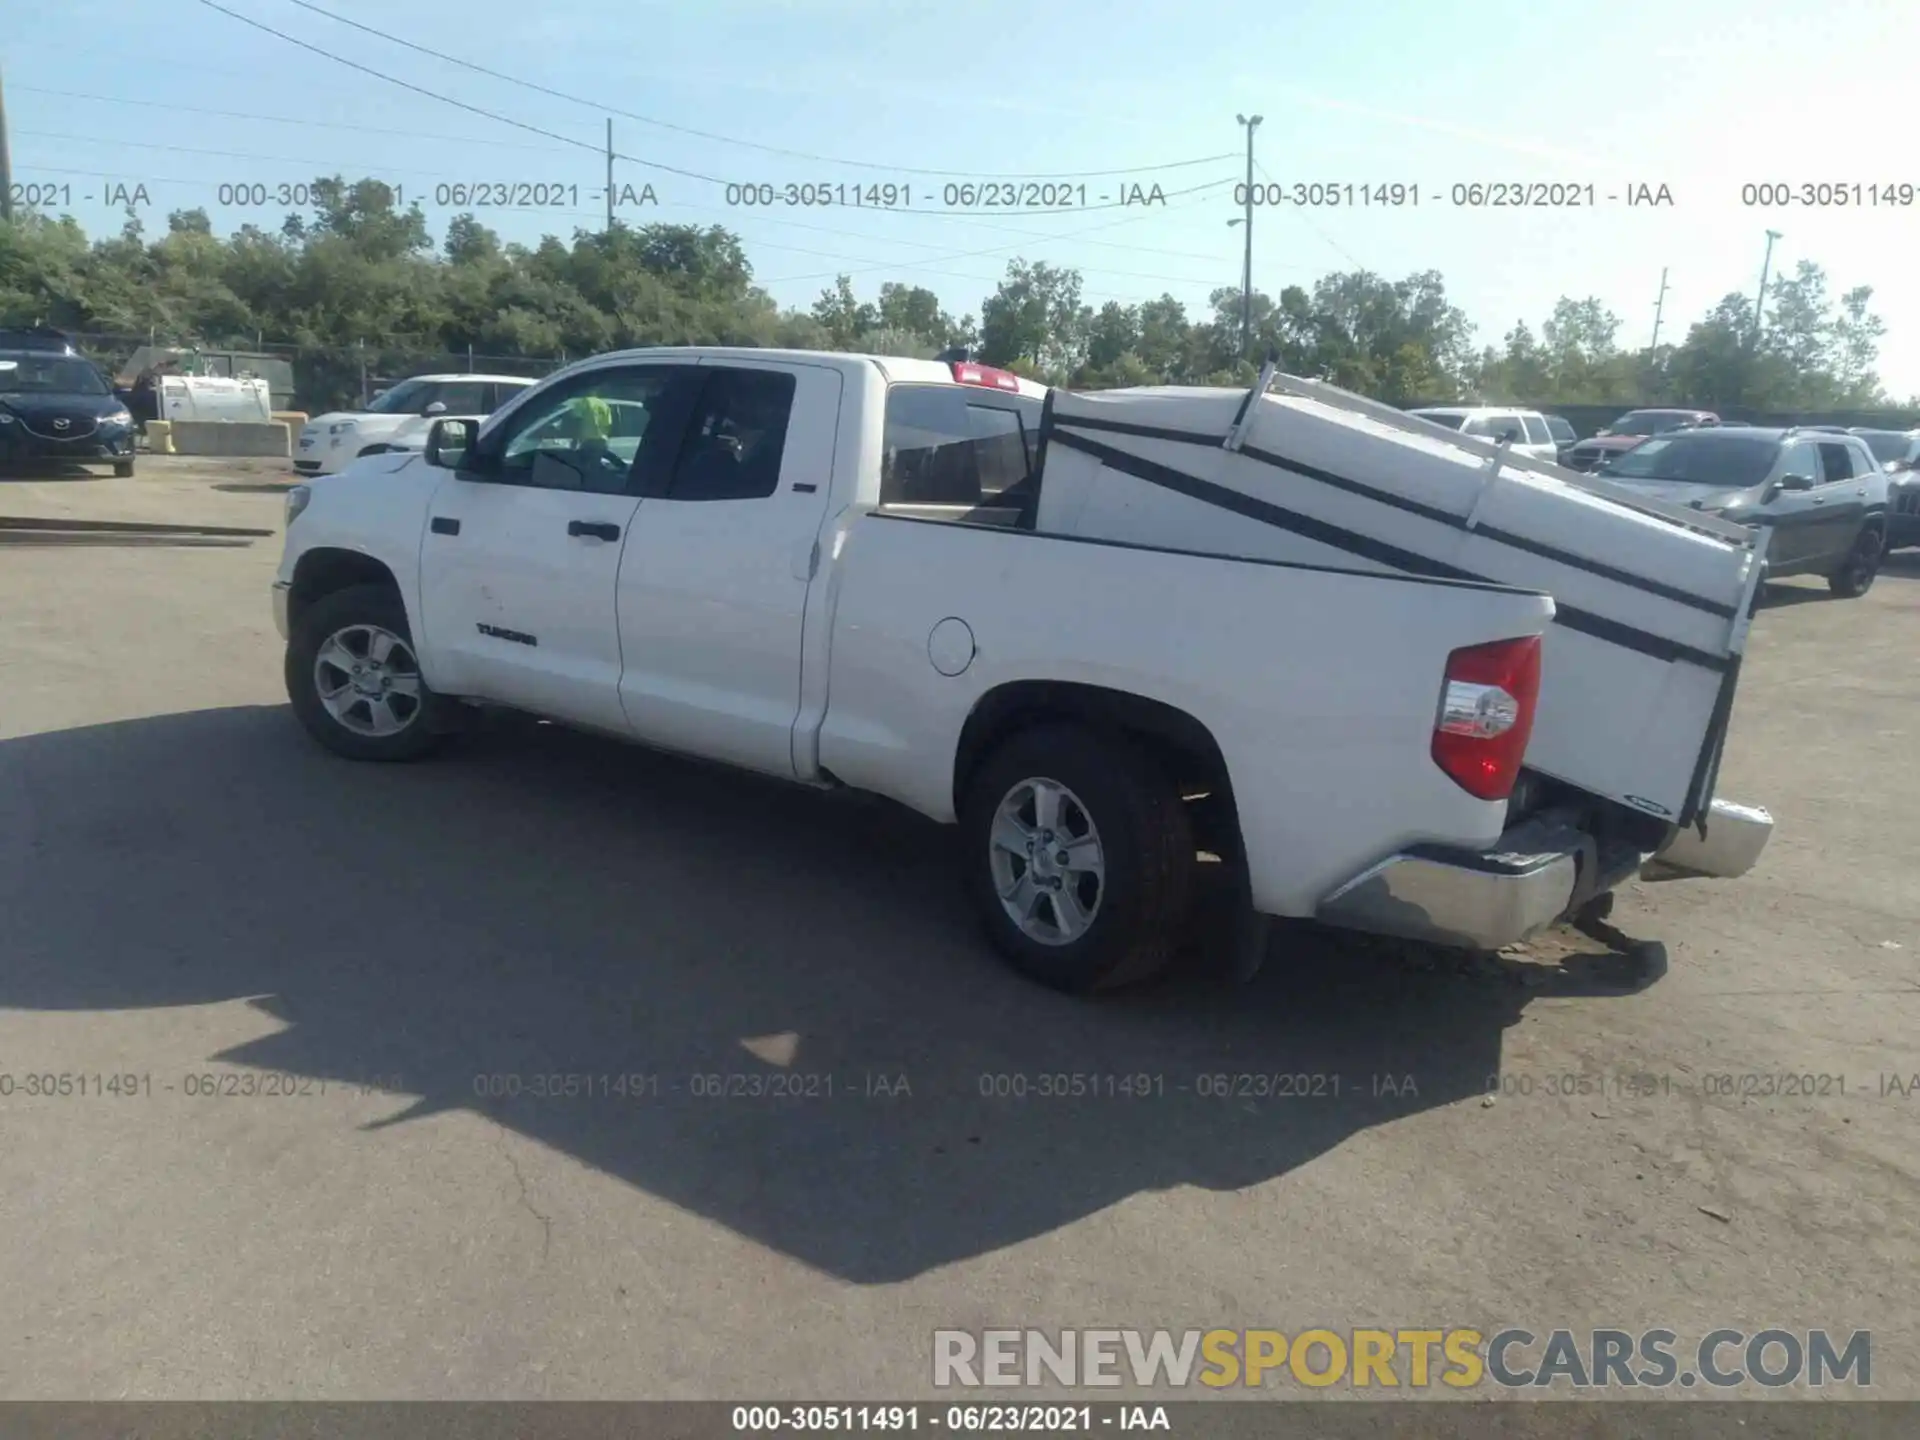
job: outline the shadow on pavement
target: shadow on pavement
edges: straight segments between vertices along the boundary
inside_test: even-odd
[[[37,464],[17,463],[0,470],[0,484],[10,481],[22,481],[41,482],[49,480],[99,480],[108,478],[112,472],[104,465],[97,469],[70,464],[46,463]]]
[[[1247,986],[1192,977],[1092,1004],[1054,996],[1005,971],[979,937],[952,881],[951,834],[886,804],[818,795],[527,722],[488,725],[443,760],[412,766],[351,765],[317,751],[282,707],[188,712],[0,742],[0,897],[11,955],[0,969],[0,1006],[52,1010],[177,1006],[249,998],[284,1028],[210,1059],[344,1082],[400,1077],[393,1124],[464,1107],[823,1270],[859,1283],[888,1283],[1053,1230],[1138,1193],[1182,1185],[1234,1190],[1286,1173],[1372,1125],[1482,1094],[1500,1062],[1502,1034],[1533,996],[1622,994],[1616,956],[1573,956],[1558,968],[1475,961],[1287,926],[1265,970]],[[587,1096],[532,1099],[540,1075],[655,1077],[625,1099],[596,1077]],[[1271,1098],[1274,1076],[1301,1076],[1302,1098]],[[783,1084],[800,1097],[704,1094]],[[1098,1093],[1043,1099],[1051,1075],[1060,1087]]]
[[[1795,605],[1830,601],[1835,598],[1823,578],[1802,583],[1780,582],[1767,582],[1762,585],[1760,609],[1777,609]]]
[[[209,536],[148,534],[135,532],[20,530],[0,526],[0,546],[45,546],[213,548],[248,547],[254,543],[251,539]]]

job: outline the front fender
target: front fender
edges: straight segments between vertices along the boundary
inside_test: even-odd
[[[323,552],[337,552],[374,561],[390,575],[406,609],[418,659],[429,684],[435,683],[434,639],[424,631],[420,589],[420,552],[429,504],[445,475],[411,456],[377,456],[336,474],[309,480],[312,496],[306,508],[288,528],[276,582],[290,587],[296,605],[308,597],[301,563],[317,564]]]

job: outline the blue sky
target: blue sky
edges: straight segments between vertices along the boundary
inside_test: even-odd
[[[1775,270],[1809,258],[1827,269],[1833,294],[1867,283],[1888,326],[1879,369],[1896,396],[1920,395],[1920,197],[1908,208],[1757,209],[1742,203],[1744,183],[1910,184],[1920,193],[1910,70],[1920,55],[1920,6],[1909,0],[1430,1],[1335,4],[1065,0],[1026,6],[857,0],[314,0],[330,12],[538,84],[726,141],[614,116],[617,152],[727,182],[910,185],[912,210],[729,205],[724,185],[621,160],[616,185],[652,185],[661,204],[626,218],[726,225],[743,236],[758,279],[785,303],[805,304],[841,270],[869,297],[888,278],[927,285],[954,311],[974,313],[1015,255],[1079,267],[1091,303],[1173,294],[1198,312],[1212,287],[1239,283],[1241,245],[1232,190],[1244,166],[1237,112],[1259,114],[1260,181],[1416,184],[1417,209],[1265,209],[1256,214],[1254,283],[1267,291],[1359,265],[1393,277],[1436,268],[1488,343],[1521,318],[1537,328],[1558,295],[1598,296],[1623,318],[1622,341],[1646,342],[1663,266],[1669,270],[1663,337],[1673,338],[1729,290],[1755,291],[1768,227],[1778,230]],[[558,207],[477,211],[513,240],[597,225],[603,209],[605,109],[556,99],[410,51],[285,0],[220,0],[228,8],[359,64],[563,137],[537,136],[352,70],[191,0],[11,0],[1,49],[16,182],[69,186],[67,209],[92,231],[118,227],[105,186],[145,184],[153,230],[173,207],[206,206],[222,231],[247,220],[277,226],[285,207],[221,207],[218,186],[300,184],[321,173],[380,176],[422,197],[436,235],[459,207],[435,204],[437,186],[480,181],[576,187]],[[1015,174],[1086,184],[1089,209],[942,214],[946,184]],[[1593,185],[1597,208],[1518,212],[1452,207],[1451,186],[1476,180]],[[1165,205],[1091,209],[1116,187],[1161,185]],[[1605,198],[1641,183],[1670,188],[1672,206],[1631,208]]]

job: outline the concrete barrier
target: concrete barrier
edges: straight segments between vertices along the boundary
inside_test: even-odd
[[[144,431],[148,453],[159,455],[169,455],[174,453],[172,434],[172,422],[164,420],[152,420],[147,422]]]
[[[268,457],[291,458],[290,430],[286,424],[278,422],[265,423],[176,420],[170,423],[173,453],[185,456]]]

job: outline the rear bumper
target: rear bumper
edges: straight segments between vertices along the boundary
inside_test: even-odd
[[[1648,858],[1644,851],[1606,846],[1558,812],[1531,818],[1509,829],[1492,848],[1483,851],[1424,844],[1387,858],[1335,890],[1316,910],[1316,918],[1328,924],[1448,946],[1491,950],[1512,944],[1557,921],[1635,873]]]
[[[1316,918],[1327,924],[1443,945],[1490,950],[1512,944],[1566,917],[1640,871],[1649,878],[1692,877],[1738,878],[1753,867],[1771,836],[1774,821],[1765,809],[1716,800],[1708,811],[1705,837],[1694,827],[1677,831],[1658,852],[1647,853],[1618,842],[1604,843],[1579,825],[1568,811],[1549,811],[1513,826],[1486,851],[1421,845],[1387,858],[1341,886],[1317,907]]]
[[[1697,876],[1719,878],[1738,878],[1754,866],[1770,838],[1774,823],[1768,810],[1716,799],[1707,811],[1704,837],[1697,828],[1682,828],[1649,862],[1645,870],[1649,878],[1668,876]]]
[[[272,586],[272,609],[275,627],[283,642],[289,638],[288,607],[290,584],[284,581],[275,581]]]

